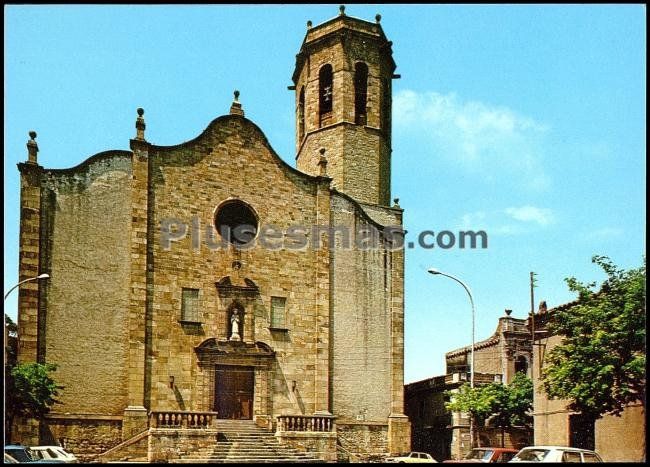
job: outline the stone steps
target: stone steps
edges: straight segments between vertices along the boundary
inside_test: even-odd
[[[246,464],[253,463],[322,463],[323,461],[316,459],[300,459],[276,457],[271,459],[232,459],[228,458],[226,459],[204,458],[182,459],[175,460],[174,463],[187,463],[191,464],[198,463],[242,463]]]
[[[246,421],[218,420],[217,425],[217,442],[209,448],[202,448],[188,454],[181,459],[174,460],[173,463],[321,463],[322,461],[310,453],[302,452],[290,447],[281,445],[271,431],[258,427],[250,420]]]

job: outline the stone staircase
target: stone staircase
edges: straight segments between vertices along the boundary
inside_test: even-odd
[[[216,445],[200,449],[172,462],[177,463],[317,463],[324,462],[307,452],[300,452],[293,448],[281,445],[271,431],[257,427],[252,420],[218,420],[217,425],[218,434]]]

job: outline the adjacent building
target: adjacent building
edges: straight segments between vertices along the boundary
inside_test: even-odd
[[[78,455],[98,454],[149,433],[149,460],[168,460],[156,448],[155,429],[202,427],[208,434],[224,420],[249,420],[280,435],[288,443],[297,440],[331,460],[337,446],[359,457],[410,450],[410,425],[403,408],[404,310],[404,258],[400,243],[403,210],[391,200],[391,81],[396,78],[391,46],[382,29],[379,15],[373,23],[345,15],[343,8],[337,17],[308,29],[296,59],[293,76],[296,116],[296,167],[289,166],[275,153],[261,129],[245,116],[237,91],[229,113],[213,120],[195,139],[172,146],[160,146],[146,140],[144,111],[139,109],[129,150],[111,150],[97,154],[69,169],[48,169],[38,164],[36,134],[31,132],[27,160],[18,165],[21,177],[20,280],[48,272],[50,280],[22,284],[19,295],[19,360],[57,363],[56,381],[66,388],[45,423],[23,422],[16,430],[16,441],[31,444],[59,442]]]
[[[467,414],[457,412],[451,413],[445,409],[444,403],[450,401],[447,392],[457,390],[461,384],[469,382],[471,366],[471,345],[446,353],[446,374],[405,385],[405,398],[406,412],[412,424],[412,445],[414,450],[428,452],[439,461],[449,459],[462,459],[470,449],[469,419]],[[532,353],[531,336],[526,319],[513,318],[510,310],[506,310],[504,316],[500,318],[495,331],[490,338],[474,343],[474,369],[475,385],[488,384],[496,381],[508,384],[517,372],[522,372],[531,377],[531,365]],[[532,432],[524,427],[511,428],[505,432],[489,424],[477,428],[477,440],[484,446],[524,447],[532,442]]]
[[[542,387],[540,377],[543,367],[545,354],[562,342],[561,336],[550,334],[548,328],[548,323],[554,312],[561,309],[570,309],[578,302],[570,302],[547,310],[546,302],[542,302],[534,318],[535,336],[532,366],[532,374],[534,386],[534,444],[539,445],[560,445],[596,450],[606,462],[645,462],[645,412],[642,403],[630,405],[618,416],[606,415],[595,421],[586,419],[579,414],[568,410],[566,400],[549,399]]]

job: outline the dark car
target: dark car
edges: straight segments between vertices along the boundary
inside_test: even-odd
[[[29,450],[25,446],[19,445],[5,445],[4,452],[20,463],[28,462],[32,462],[34,461],[30,454]]]
[[[464,459],[460,460],[447,460],[443,463],[507,463],[518,453],[518,449],[489,447],[483,447],[481,448],[474,448],[468,453]]]

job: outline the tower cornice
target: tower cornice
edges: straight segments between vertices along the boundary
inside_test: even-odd
[[[391,71],[396,70],[396,65],[392,57],[392,42],[387,39],[381,27],[378,23],[371,23],[367,21],[347,16],[339,16],[309,29],[304,39],[300,50],[296,56],[296,64],[292,79],[293,83],[297,84],[300,72],[308,56],[318,49],[324,46],[327,41],[336,40],[344,41],[347,35],[353,34],[375,42],[385,57],[389,60]]]

